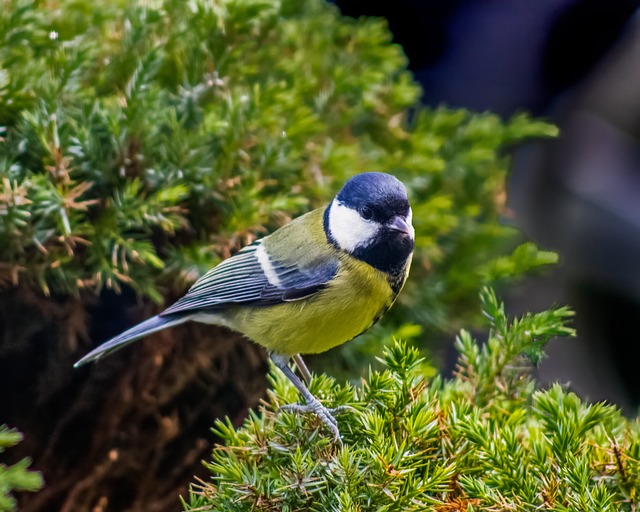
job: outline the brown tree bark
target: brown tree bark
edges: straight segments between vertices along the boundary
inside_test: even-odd
[[[213,326],[186,324],[154,334],[93,365],[74,370],[71,364],[94,346],[155,312],[151,306],[136,306],[132,294],[116,297],[106,293],[99,299],[48,299],[20,289],[0,294],[0,422],[21,429],[26,439],[7,453],[14,460],[29,456],[46,480],[41,492],[19,496],[21,512],[175,511],[180,508],[178,496],[186,494],[190,482],[206,473],[202,465],[216,440],[210,430],[216,418],[227,416],[239,426],[250,408],[257,405],[266,388],[266,356],[263,350],[235,333]]]

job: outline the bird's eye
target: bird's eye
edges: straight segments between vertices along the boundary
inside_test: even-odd
[[[364,205],[366,206],[361,207],[360,212],[361,217],[366,220],[371,220],[373,217],[373,211],[370,206]]]

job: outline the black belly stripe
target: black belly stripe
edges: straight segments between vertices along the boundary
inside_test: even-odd
[[[358,336],[376,324],[381,318],[391,307],[394,303],[406,279],[406,273],[407,269],[405,265],[399,272],[386,275],[390,286],[392,288],[393,294],[388,302],[375,316],[373,320],[363,331],[358,334]]]
[[[397,293],[394,294],[390,301],[381,308],[372,321],[372,322],[350,340],[346,341],[351,341],[365,332],[378,322],[385,313],[390,309],[394,302],[396,297],[397,297]]]
[[[392,272],[387,272],[387,279],[393,293],[390,299],[378,312],[374,317],[371,323],[355,336],[351,340],[357,337],[365,332],[378,322],[381,318],[391,307],[394,303],[399,293],[403,286],[406,279],[406,274],[408,270],[406,263],[399,270]]]
[[[387,279],[390,286],[393,292],[392,303],[402,288],[406,279],[406,275],[408,271],[406,263],[402,267],[394,271],[387,273]]]

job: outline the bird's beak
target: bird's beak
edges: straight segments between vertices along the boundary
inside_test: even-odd
[[[404,217],[400,216],[394,216],[391,220],[387,225],[388,228],[405,233],[413,237],[414,235],[414,229],[410,223]]]

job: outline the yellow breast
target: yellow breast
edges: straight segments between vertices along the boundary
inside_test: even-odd
[[[310,297],[304,299],[271,306],[256,308],[237,306],[224,313],[229,326],[271,351],[286,355],[317,353],[326,351],[353,338],[369,328],[392,304],[396,296],[389,285],[386,275],[367,264],[346,256],[338,273],[326,288]]]

